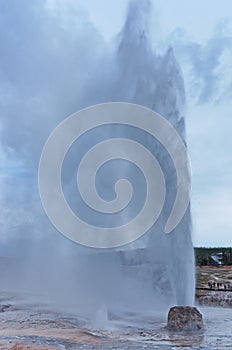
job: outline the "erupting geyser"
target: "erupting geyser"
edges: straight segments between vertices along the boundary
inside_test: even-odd
[[[182,75],[172,49],[168,49],[164,55],[159,55],[154,53],[151,46],[149,32],[149,16],[151,12],[151,1],[132,1],[129,6],[128,15],[124,26],[117,39],[118,44],[115,53],[111,59],[111,65],[106,66],[105,74],[101,74],[93,85],[90,95],[94,97],[90,100],[88,88],[86,98],[90,104],[112,101],[123,101],[141,104],[154,110],[162,115],[172,124],[185,142],[185,124],[184,119],[185,95]],[[138,284],[146,286],[141,294],[141,298],[147,298],[147,288],[153,297],[154,308],[161,306],[165,309],[169,305],[193,305],[195,285],[194,274],[194,255],[191,237],[191,222],[190,207],[186,212],[181,222],[170,235],[164,235],[164,227],[176,196],[176,182],[175,169],[165,149],[157,142],[147,135],[141,134],[130,130],[112,128],[106,131],[109,137],[133,137],[147,147],[158,158],[165,175],[167,192],[164,208],[159,219],[146,236],[129,246],[124,247],[122,252],[118,254],[123,262],[123,275],[133,279]],[[130,212],[120,212],[120,218],[122,223],[136,210],[132,208]],[[124,174],[133,178],[134,169],[124,164]],[[112,165],[112,173],[121,172]],[[107,253],[108,263],[114,254]],[[120,289],[124,288],[119,280]],[[136,184],[137,191],[141,185]]]
[[[16,46],[18,61],[24,74],[17,74],[12,87],[8,92],[4,108],[3,128],[7,149],[18,149],[14,152],[19,158],[19,165],[23,164],[22,186],[11,186],[5,200],[11,213],[21,207],[17,220],[21,223],[14,226],[14,232],[18,229],[21,235],[14,250],[9,243],[11,255],[22,255],[19,275],[17,262],[12,280],[9,285],[11,272],[5,274],[9,286],[48,295],[50,301],[66,310],[89,316],[106,324],[107,315],[127,311],[155,312],[166,311],[172,305],[194,305],[194,255],[191,237],[191,216],[189,207],[181,221],[171,234],[164,234],[164,228],[175,200],[177,190],[176,169],[166,149],[150,135],[136,128],[117,125],[106,126],[87,133],[73,145],[64,161],[62,172],[62,183],[67,200],[75,213],[83,220],[97,226],[108,227],[123,225],[129,221],[141,210],[145,198],[146,180],[137,167],[130,162],[116,160],[103,165],[96,177],[96,187],[100,196],[107,201],[114,199],[114,183],[123,177],[131,182],[134,191],[132,200],[126,209],[111,215],[104,214],[98,215],[85,206],[78,193],[73,194],[76,187],[76,170],[84,154],[98,142],[111,138],[123,138],[132,139],[146,147],[157,159],[163,171],[166,184],[166,195],[163,210],[155,225],[143,236],[133,243],[113,250],[95,250],[80,246],[59,235],[46,219],[39,202],[37,183],[37,170],[42,147],[49,134],[64,117],[85,107],[106,102],[127,102],[142,105],[159,113],[169,121],[185,142],[185,94],[182,76],[172,48],[168,48],[164,54],[156,54],[151,46],[149,31],[149,16],[151,12],[151,0],[135,0],[130,2],[125,24],[110,50],[93,29],[86,25],[86,34],[80,24],[77,38],[71,22],[71,29],[68,22],[48,19],[40,1],[36,12],[31,2],[25,1],[26,16],[32,16],[33,30],[39,40],[32,39],[26,26],[22,35],[27,39],[27,52],[23,54]],[[12,68],[5,58],[6,75],[12,76]],[[17,31],[18,22],[13,20],[12,30]],[[18,108],[12,109],[11,93]],[[10,190],[14,194],[15,202],[11,202]],[[7,39],[3,51],[8,52]],[[4,8],[5,12],[11,6],[6,3]],[[13,131],[17,129],[18,135],[14,138]],[[13,127],[10,123],[12,114],[14,122]],[[6,80],[4,87],[8,87],[10,83]],[[16,219],[12,215],[10,224]],[[17,16],[19,12],[15,1]]]

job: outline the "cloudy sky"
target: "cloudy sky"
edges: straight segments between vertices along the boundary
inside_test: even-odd
[[[159,50],[170,45],[173,47],[183,73],[186,91],[187,101],[186,119],[187,137],[191,162],[193,187],[192,191],[193,235],[194,244],[198,246],[232,246],[232,167],[232,120],[231,115],[232,105],[232,4],[230,0],[213,1],[207,0],[196,0],[192,1],[178,0],[153,0],[154,6],[151,27],[151,35],[154,49]],[[84,19],[86,23],[91,23],[108,44],[121,29],[125,19],[128,2],[127,0],[65,0],[46,0],[47,11],[51,11],[58,16],[71,9]],[[0,151],[2,155],[2,165],[0,169],[0,185],[4,183],[8,170],[11,176],[14,171],[22,181],[22,186],[25,186],[25,175],[21,163],[9,148],[8,153]],[[1,100],[6,101],[9,96],[5,93],[2,85]],[[0,220],[7,220],[8,212],[4,213],[2,209]],[[33,100],[34,105],[25,107],[34,110],[39,101]],[[24,22],[31,20],[25,12]],[[69,58],[65,57],[66,63],[74,64]],[[49,27],[45,19],[43,24],[45,29]],[[9,30],[7,34],[11,41],[11,31]],[[0,0],[0,5],[4,8],[4,1]],[[38,130],[41,126],[37,124],[34,130]],[[15,67],[15,74],[21,75]],[[8,186],[14,186],[8,179]],[[18,43],[16,39],[14,43],[17,48]],[[37,86],[41,82],[36,78]],[[90,35],[86,40],[92,40]],[[27,62],[22,63],[27,67]],[[65,43],[68,49],[69,43]],[[19,101],[15,101],[16,106]]]

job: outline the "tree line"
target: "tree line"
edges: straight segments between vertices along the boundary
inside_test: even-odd
[[[232,248],[230,247],[219,247],[215,248],[209,247],[210,248],[202,247],[198,247],[194,248],[195,251],[195,255],[196,265],[201,266],[205,266],[216,265],[214,261],[211,256],[215,254],[222,253],[222,264],[225,265],[232,265]]]

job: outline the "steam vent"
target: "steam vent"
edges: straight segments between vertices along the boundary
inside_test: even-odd
[[[167,328],[172,331],[195,331],[199,330],[203,328],[203,320],[202,315],[196,307],[184,306],[177,306],[170,308],[168,316]]]

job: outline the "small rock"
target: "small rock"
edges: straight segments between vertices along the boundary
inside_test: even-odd
[[[198,310],[196,307],[184,306],[176,306],[171,308],[170,308],[168,316],[167,328],[172,331],[194,331],[202,329],[203,325],[203,320],[202,315]]]

